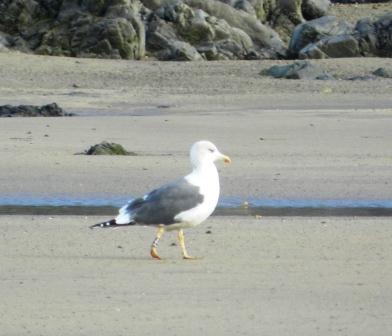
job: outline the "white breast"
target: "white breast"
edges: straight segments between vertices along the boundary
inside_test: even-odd
[[[219,178],[217,170],[214,164],[210,164],[194,171],[185,177],[188,182],[199,187],[200,191],[204,198],[202,203],[191,209],[180,213],[175,218],[176,220],[181,221],[181,227],[190,227],[198,225],[207,219],[215,209],[218,202],[220,190]]]

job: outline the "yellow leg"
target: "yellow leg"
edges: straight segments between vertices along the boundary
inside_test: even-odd
[[[156,237],[153,242],[151,248],[150,253],[153,258],[161,260],[161,259],[157,252],[157,248],[159,241],[163,234],[165,230],[164,231],[164,227],[159,227],[157,232]]]
[[[185,243],[184,234],[182,229],[181,228],[178,232],[178,237],[181,249],[182,249],[183,258],[186,259],[196,259],[193,257],[189,256],[186,250]]]

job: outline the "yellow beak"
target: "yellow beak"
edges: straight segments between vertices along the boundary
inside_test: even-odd
[[[231,157],[225,156],[227,155],[222,155],[222,161],[223,159],[224,163],[229,164],[232,162],[230,158]]]

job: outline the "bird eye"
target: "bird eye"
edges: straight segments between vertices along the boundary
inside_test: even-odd
[[[214,151],[214,149],[208,149],[212,154]]]

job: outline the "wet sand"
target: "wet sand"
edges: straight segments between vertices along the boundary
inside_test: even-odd
[[[189,146],[196,140],[207,139],[214,141],[222,151],[232,157],[233,163],[227,166],[220,165],[222,192],[223,197],[239,197],[245,201],[252,197],[266,199],[392,199],[391,151],[389,146],[392,142],[392,114],[390,110],[340,110],[330,111],[310,110],[312,111],[242,112],[221,115],[185,116],[181,115],[138,117],[13,118],[0,119],[0,171],[0,194],[15,197],[78,198],[135,197],[167,181],[189,173],[190,167],[188,156]],[[119,157],[75,155],[104,140],[122,144],[126,149],[137,152],[138,156]]]
[[[53,217],[1,216],[0,221],[0,295],[1,335],[179,335],[199,333],[205,335],[390,335],[392,331],[390,316],[392,297],[391,247],[392,231],[389,218],[294,218],[213,217],[200,227],[186,231],[188,249],[193,254],[204,258],[200,260],[183,261],[173,233],[163,237],[158,251],[167,259],[160,261],[150,260],[148,252],[154,233],[150,228],[137,227],[126,230],[88,230],[87,226],[102,219],[98,217],[57,216]]]
[[[188,151],[191,144],[198,139],[210,139],[222,150],[233,158],[231,167],[221,167],[222,197],[236,196],[245,201],[252,197],[264,199],[392,199],[391,151],[389,145],[392,141],[392,79],[314,81],[278,80],[260,76],[260,70],[282,61],[194,62],[144,62],[36,56],[14,53],[2,53],[0,57],[0,104],[45,104],[55,101],[69,112],[79,113],[80,117],[62,118],[0,118],[0,194],[12,198],[60,198],[65,197],[76,198],[135,197],[190,170]],[[341,77],[367,74],[381,66],[392,67],[392,59],[370,58],[315,60],[328,71]],[[120,143],[128,150],[136,152],[139,156],[125,157],[93,157],[75,155],[104,140]]]

